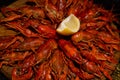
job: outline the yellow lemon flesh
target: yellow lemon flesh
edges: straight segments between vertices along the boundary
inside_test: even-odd
[[[71,35],[79,31],[80,27],[80,22],[78,18],[73,14],[70,14],[69,16],[62,21],[56,30],[59,34],[67,36]]]

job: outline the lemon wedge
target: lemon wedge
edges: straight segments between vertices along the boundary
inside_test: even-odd
[[[80,27],[80,22],[78,18],[73,14],[70,14],[69,16],[62,21],[56,30],[59,34],[67,36],[71,35],[79,31]]]

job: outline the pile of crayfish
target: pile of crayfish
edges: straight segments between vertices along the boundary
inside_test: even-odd
[[[105,80],[107,79],[112,80],[111,75],[119,61],[115,56],[118,55],[116,52],[120,51],[120,42],[119,31],[115,25],[120,23],[119,22],[114,14],[110,11],[104,9],[94,4],[92,0],[28,0],[25,6],[18,8],[1,8],[1,12],[4,17],[0,19],[0,27],[4,27],[6,32],[0,35],[0,69],[4,65],[11,66],[13,67],[12,74],[12,80]],[[80,30],[74,34],[69,36],[63,36],[57,33],[56,30],[59,25],[68,15],[73,14],[81,21]]]

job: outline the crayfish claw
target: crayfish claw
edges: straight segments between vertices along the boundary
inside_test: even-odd
[[[18,72],[18,69],[17,68],[13,68],[12,73],[12,80],[28,80],[32,77],[33,73],[33,71],[31,67],[29,68],[25,71],[24,72],[28,71],[26,72],[28,73],[25,73],[21,75],[21,73],[19,76]],[[19,73],[20,73],[20,72],[19,71]]]

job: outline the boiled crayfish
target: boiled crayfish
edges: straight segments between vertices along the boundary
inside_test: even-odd
[[[1,11],[4,17],[0,19],[0,27],[3,26],[7,29],[15,32],[15,34],[10,35],[6,35],[6,36],[1,34],[0,39],[0,68],[4,65],[13,66],[12,75],[12,80],[97,80],[103,80],[107,79],[112,80],[111,75],[115,68],[118,63],[118,61],[115,55],[118,55],[114,52],[120,51],[120,38],[118,29],[115,27],[114,23],[118,24],[119,21],[115,18],[115,15],[111,12],[95,5],[92,0],[30,0],[26,1],[35,5],[26,4],[25,6],[18,8],[2,8]],[[79,31],[72,35],[66,37],[61,35],[56,32],[58,26],[68,15],[73,14],[81,21],[81,26]]]

